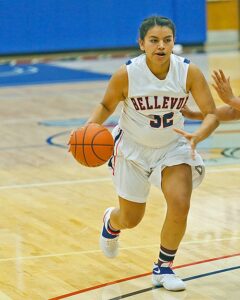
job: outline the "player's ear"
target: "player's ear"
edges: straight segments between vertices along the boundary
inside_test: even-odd
[[[144,41],[143,40],[139,38],[138,41],[140,49],[143,51],[145,50],[144,45]]]

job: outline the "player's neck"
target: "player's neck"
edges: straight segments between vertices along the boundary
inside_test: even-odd
[[[166,62],[164,62],[164,63],[160,65],[152,64],[151,63],[147,61],[146,64],[147,62],[148,67],[153,74],[158,78],[161,80],[164,80],[166,77],[168,73],[170,66],[170,60]]]

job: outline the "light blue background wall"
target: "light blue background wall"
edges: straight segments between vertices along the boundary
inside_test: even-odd
[[[137,46],[138,28],[142,20],[151,15],[156,14],[170,17],[175,22],[177,29],[177,42],[184,44],[201,44],[205,42],[206,38],[206,31],[205,0],[169,0],[165,1],[157,0],[67,0],[16,0],[6,1],[0,0],[0,54],[9,54],[32,53],[47,52],[70,51],[127,47],[132,47]]]

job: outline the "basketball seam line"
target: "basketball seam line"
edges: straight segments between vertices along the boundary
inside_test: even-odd
[[[83,136],[82,143],[83,141],[82,147],[83,151],[83,155],[86,165],[89,166],[88,161],[87,163],[85,152],[84,145],[84,141],[86,133],[88,126],[86,126],[84,131]]]
[[[97,136],[98,135],[102,132],[107,131],[108,133],[108,130],[104,129],[102,129],[102,130],[98,132],[93,136],[91,146],[93,152],[97,158],[105,162],[107,161],[98,156],[94,149],[94,146],[97,144],[93,144],[94,142],[94,140]]]

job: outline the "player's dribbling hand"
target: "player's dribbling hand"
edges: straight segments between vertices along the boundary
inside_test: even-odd
[[[192,151],[191,152],[191,156],[193,160],[195,160],[196,154],[196,144],[197,146],[196,135],[194,133],[190,133],[182,130],[180,129],[174,128],[173,130],[184,137],[189,141]]]

